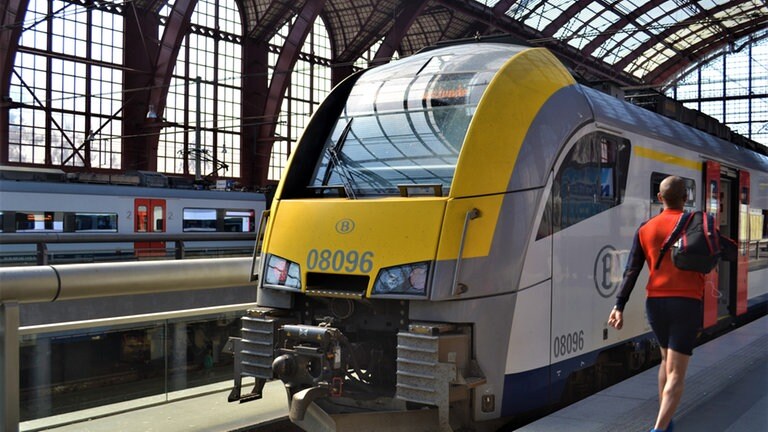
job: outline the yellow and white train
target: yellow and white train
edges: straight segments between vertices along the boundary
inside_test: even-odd
[[[660,180],[671,173],[686,178],[689,186],[688,208],[703,208],[717,215],[722,232],[739,241],[741,257],[711,273],[705,301],[705,327],[740,316],[752,308],[764,307],[768,296],[768,263],[747,233],[759,240],[767,234],[757,224],[768,211],[768,157],[579,84],[548,50],[497,43],[479,42],[429,49],[407,58],[354,75],[335,88],[314,115],[297,146],[267,215],[259,266],[255,266],[259,307],[243,318],[243,339],[236,342],[237,378],[256,377],[256,389],[247,396],[236,386],[229,399],[259,398],[263,381],[277,377],[287,385],[291,420],[308,430],[344,430],[376,421],[376,430],[422,430],[496,427],[496,421],[548,407],[574,395],[583,384],[595,385],[619,363],[619,370],[640,367],[655,349],[644,315],[643,293],[636,293],[627,305],[623,331],[610,330],[606,324],[636,227],[661,209],[655,197]]]

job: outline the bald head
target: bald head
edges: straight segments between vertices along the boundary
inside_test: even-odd
[[[659,192],[662,201],[667,208],[678,209],[683,209],[685,203],[687,198],[687,191],[685,182],[682,178],[675,176],[668,176],[661,182]]]

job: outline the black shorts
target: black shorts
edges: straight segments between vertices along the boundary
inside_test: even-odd
[[[646,312],[651,327],[661,347],[670,349],[691,356],[696,342],[698,332],[701,328],[703,315],[702,302],[696,299],[676,297],[665,297],[661,298],[646,298]]]

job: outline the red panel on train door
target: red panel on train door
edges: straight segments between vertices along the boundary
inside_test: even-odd
[[[166,220],[166,205],[165,200],[159,199],[135,199],[134,210],[135,219],[134,232],[140,233],[165,232]],[[134,246],[136,256],[165,256],[165,241],[154,241],[140,242],[136,241]]]
[[[720,177],[720,163],[708,160],[705,164],[705,198],[704,209],[715,218],[715,226],[719,226],[720,220],[720,192],[721,188]],[[718,284],[719,275],[717,271],[713,271],[705,276],[705,289],[703,303],[703,327],[705,328],[716,325],[718,316],[718,299],[719,297]]]
[[[746,313],[747,309],[748,274],[749,254],[750,228],[749,214],[750,196],[750,176],[749,172],[743,170],[739,172],[739,197],[738,244],[737,276],[736,299],[736,305],[735,312],[737,316]]]

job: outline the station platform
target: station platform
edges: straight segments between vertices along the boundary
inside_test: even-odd
[[[768,431],[768,315],[696,348],[689,367],[683,399],[675,417],[675,432],[711,432]],[[151,432],[274,431],[296,430],[286,425],[287,399],[280,381],[267,382],[264,399],[243,404],[226,402],[232,381],[208,386],[206,395],[175,394],[172,401],[136,401],[21,423],[20,431],[93,432]],[[648,432],[657,414],[657,366],[521,428],[516,432]]]
[[[695,348],[690,362],[683,397],[674,418],[676,432],[723,432],[768,431],[768,315]],[[658,411],[657,366],[516,430],[516,432],[548,432],[557,431],[580,432],[648,432],[652,427]]]

